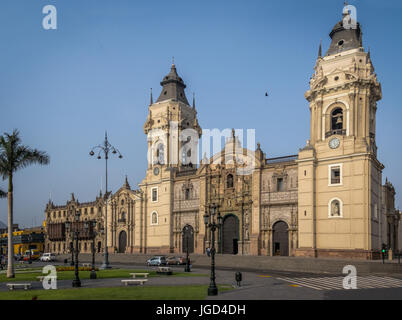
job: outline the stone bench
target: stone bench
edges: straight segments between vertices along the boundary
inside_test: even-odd
[[[130,274],[133,278],[134,280],[136,277],[137,276],[144,276],[142,277],[147,278],[149,274],[150,273],[130,273]]]
[[[31,289],[31,287],[32,287],[30,283],[8,283],[7,286],[8,286],[10,290],[14,290],[14,288],[18,288],[20,287],[25,289],[26,290]]]
[[[127,287],[128,285],[129,284],[138,284],[142,285],[148,281],[147,279],[127,279],[125,280],[121,280],[121,282],[125,284]]]

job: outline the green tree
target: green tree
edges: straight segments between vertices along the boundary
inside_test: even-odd
[[[8,179],[8,191],[7,195],[8,201],[8,262],[7,277],[12,278],[15,276],[14,271],[14,254],[12,238],[13,216],[13,177],[14,173],[30,165],[37,163],[41,165],[45,165],[49,163],[50,159],[48,155],[45,152],[22,145],[20,136],[18,130],[14,129],[12,134],[4,133],[4,135],[0,137],[0,174],[4,180]]]

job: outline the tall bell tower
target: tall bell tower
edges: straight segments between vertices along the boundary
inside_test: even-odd
[[[184,146],[192,139],[197,141],[201,134],[201,130],[197,118],[197,112],[195,106],[195,99],[193,96],[193,104],[191,107],[188,101],[184,90],[186,86],[184,82],[177,72],[175,64],[172,64],[169,74],[164,77],[161,83],[162,90],[156,102],[154,104],[151,91],[151,98],[148,116],[144,126],[144,133],[147,134],[148,142],[148,169],[152,169],[156,166],[171,167],[178,167],[192,163],[195,165],[197,161],[195,151]]]
[[[192,107],[188,102],[185,92],[186,85],[177,72],[176,67],[173,63],[170,72],[164,77],[161,83],[162,89],[158,98],[155,103],[151,94],[148,116],[144,125],[144,132],[147,136],[148,150],[148,167],[145,178],[139,185],[144,196],[144,203],[141,218],[138,222],[140,226],[140,236],[145,252],[170,253],[174,250],[173,228],[174,179],[176,170],[187,170],[196,166],[198,158],[198,139],[201,134],[201,129],[198,123],[194,97]]]
[[[351,23],[350,13],[346,13],[340,22],[335,25],[330,34],[331,44],[326,54],[322,56],[322,47],[320,43],[318,56],[310,83],[310,89],[304,94],[309,103],[311,119],[310,139],[304,148],[300,149],[298,163],[298,196],[299,236],[298,255],[359,257],[369,259],[376,258],[380,248],[379,214],[383,166],[377,159],[376,130],[376,119],[377,103],[382,97],[381,86],[377,79],[369,52],[363,48],[362,31],[359,23]]]

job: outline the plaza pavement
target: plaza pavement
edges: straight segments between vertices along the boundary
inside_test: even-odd
[[[341,274],[345,265],[351,265],[355,266],[359,274],[370,274],[374,273],[393,274],[402,274],[402,263],[398,264],[397,258],[391,261],[386,260],[384,265],[381,260],[367,261],[369,260],[345,259],[334,259],[291,257],[250,256],[232,255],[223,255],[217,254],[215,258],[216,269],[226,270],[255,271],[261,272],[266,271],[288,271],[292,272],[325,273]],[[109,254],[109,259],[110,263],[146,265],[146,260],[153,256],[148,254]],[[199,255],[191,254],[190,258],[194,267],[203,268],[210,268],[210,258],[206,255]],[[80,254],[80,261],[85,262],[91,262],[91,254]],[[66,258],[70,261],[72,255],[58,255],[56,261],[61,262]],[[96,261],[100,262],[103,261],[103,254],[96,254]],[[173,255],[179,255],[177,254],[169,254],[166,256]],[[183,256],[185,254],[178,254]]]
[[[236,287],[235,273],[238,268],[234,270],[216,269],[216,284],[231,287],[231,291],[220,292],[218,296],[207,297],[208,300],[224,300],[228,301],[237,300],[303,300],[344,299],[348,300],[359,299],[402,299],[402,275],[398,274],[393,276],[374,275],[361,276],[358,281],[358,290],[346,290],[342,288],[342,277],[336,274],[322,273],[309,273],[290,271],[273,271],[269,272],[249,271],[242,271],[243,279],[240,287]],[[153,277],[149,278],[146,286],[210,285],[209,268],[201,268],[193,267],[191,272],[207,274],[209,276],[178,276],[174,277],[168,276]],[[81,280],[83,288],[110,287],[124,287],[120,280],[131,278],[127,272],[127,277],[121,278],[86,280]],[[141,263],[133,264],[118,262],[112,264],[112,268],[143,269],[151,271],[157,267],[148,267]],[[72,280],[59,280],[57,284],[58,289],[72,289]],[[43,289],[42,283],[38,281],[31,281],[32,289]],[[173,272],[183,272],[183,266],[173,266]],[[0,286],[0,291],[9,291],[4,281]],[[31,267],[45,266],[47,263],[34,262]],[[98,260],[97,267],[102,263]],[[359,285],[367,288],[361,289]],[[55,263],[59,265],[60,261]]]

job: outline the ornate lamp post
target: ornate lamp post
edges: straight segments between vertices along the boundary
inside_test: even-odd
[[[96,233],[95,229],[96,225],[96,220],[92,220],[94,221],[91,221],[92,228],[91,229],[91,236],[93,241],[92,242],[92,269],[90,275],[90,279],[96,279],[97,277],[95,269],[95,241]]]
[[[79,250],[78,245],[79,233],[80,233],[78,225],[80,217],[80,213],[77,209],[75,216],[74,215],[75,225],[73,229],[72,225],[70,221],[65,222],[67,232],[71,232],[72,239],[76,241],[75,254],[75,278],[73,281],[72,286],[75,287],[81,287],[81,282],[79,278],[78,261],[78,256]]]
[[[73,240],[70,244],[71,260],[71,261],[70,265],[73,266],[74,266],[74,251]],[[66,225],[66,230],[67,228],[67,224],[69,223],[67,220]],[[67,231],[68,233],[68,230]]]
[[[189,238],[188,233],[193,234],[193,232],[192,227],[191,229],[189,225],[186,225],[183,230],[182,233],[183,237],[186,237],[186,261],[185,272],[191,272],[189,262]]]
[[[119,151],[113,146],[109,142],[107,137],[107,133],[105,133],[105,139],[103,144],[93,147],[89,154],[93,157],[95,153],[94,150],[99,150],[98,154],[97,159],[102,159],[102,152],[105,160],[106,176],[105,208],[105,243],[104,247],[105,251],[104,256],[104,261],[100,269],[107,269],[111,268],[109,264],[108,256],[107,237],[107,203],[109,194],[108,193],[108,170],[107,163],[109,156],[110,150],[114,154],[118,154],[120,159],[123,157]]]
[[[217,218],[215,221],[215,216],[217,209],[217,205],[212,204],[210,208],[210,217],[207,211],[204,216],[204,221],[207,231],[208,227],[211,231],[212,236],[211,240],[212,244],[211,249],[211,268],[210,285],[208,289],[208,296],[214,296],[218,294],[218,289],[215,282],[215,233],[216,229],[221,227],[222,223],[222,218],[218,210],[217,214]]]

